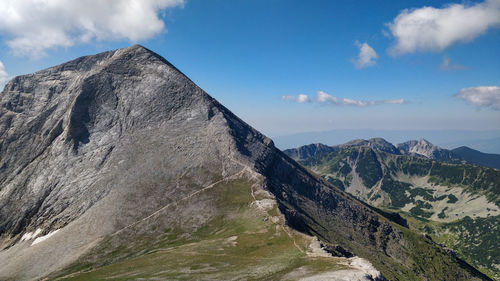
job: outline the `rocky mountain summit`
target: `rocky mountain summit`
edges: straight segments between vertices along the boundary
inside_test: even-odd
[[[397,148],[404,154],[420,155],[425,157],[429,159],[450,160],[458,160],[460,157],[449,150],[443,149],[439,147],[424,139],[417,140],[411,140],[397,145]]]
[[[80,58],[33,74],[16,77],[6,85],[0,96],[0,280],[35,280],[39,279],[92,280],[113,279],[144,280],[211,279],[262,279],[303,280],[326,277],[339,281],[345,273],[362,280],[479,280],[488,278],[427,238],[395,223],[307,170],[276,148],[270,140],[252,128],[207,94],[167,61],[144,47],[137,46]]]
[[[335,147],[342,148],[357,147],[364,146],[369,147],[373,149],[390,153],[395,154],[400,154],[400,153],[399,149],[394,146],[394,145],[382,138],[373,138],[366,140],[362,139],[354,140],[341,145]]]

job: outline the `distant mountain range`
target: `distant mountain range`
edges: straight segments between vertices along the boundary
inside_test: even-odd
[[[297,148],[284,150],[289,156],[295,159],[305,159],[315,155],[339,150],[343,148],[358,146],[364,146],[373,148],[377,150],[399,155],[412,155],[434,160],[438,160],[453,163],[464,163],[481,165],[481,166],[500,169],[500,154],[495,154],[483,153],[465,146],[450,150],[439,147],[424,139],[416,140],[411,140],[400,144],[394,145],[382,138],[374,138],[366,140],[361,139],[350,141],[344,144],[334,146],[330,146],[319,143],[315,144],[305,145]]]
[[[417,140],[423,138],[442,148],[451,149],[462,146],[466,146],[482,152],[500,154],[500,130],[399,130],[355,129],[337,129],[329,131],[296,133],[296,134],[273,136],[273,140],[278,148],[285,149],[295,148],[305,144],[316,143],[322,143],[328,145],[338,145],[356,139],[368,139],[375,136],[383,138],[394,144],[405,142],[413,139]]]
[[[341,145],[331,146],[320,144],[313,144],[283,151],[288,155],[335,186],[351,194],[370,205],[391,212],[397,212],[402,218],[403,223],[430,236],[435,240],[458,252],[465,259],[496,278],[500,278],[500,240],[498,236],[500,232],[500,155],[487,154],[465,147],[449,150],[441,148],[423,139],[410,141],[394,145],[381,138],[354,140]]]

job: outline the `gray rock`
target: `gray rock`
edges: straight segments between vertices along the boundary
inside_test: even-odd
[[[419,141],[415,140],[411,140],[397,145],[397,147],[402,154],[414,155],[424,157],[430,159],[459,162],[460,158],[458,155],[456,155],[451,151],[440,147],[435,145],[424,139],[420,139]]]

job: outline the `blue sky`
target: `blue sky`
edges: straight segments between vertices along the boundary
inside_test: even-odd
[[[45,6],[34,0],[3,0],[0,4],[0,59],[5,69],[0,68],[0,79],[32,72],[81,56],[139,43],[158,53],[175,65],[203,89],[247,122],[271,137],[311,131],[326,131],[336,129],[430,130],[458,129],[467,130],[500,130],[500,1],[374,1],[186,0],[111,0],[104,6],[93,0],[76,1],[87,5],[80,6],[69,1]]]

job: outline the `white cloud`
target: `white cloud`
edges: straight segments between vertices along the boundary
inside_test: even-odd
[[[308,95],[302,94],[298,94],[300,95],[285,95],[281,97],[282,100],[291,101],[293,101],[299,103],[306,103],[311,102],[310,97],[309,99]]]
[[[403,99],[383,100],[367,101],[355,100],[347,98],[339,98],[328,94],[322,91],[318,91],[316,98],[317,102],[324,104],[339,105],[347,105],[363,107],[367,106],[383,104],[403,104],[408,103]]]
[[[307,95],[303,94],[299,94],[297,98],[297,102],[300,103],[304,103],[309,102],[311,101]]]
[[[6,35],[6,42],[15,54],[36,57],[44,55],[45,50],[56,47],[69,47],[79,43],[84,43],[93,40],[116,40],[125,39],[134,42],[148,39],[165,30],[163,21],[160,16],[165,9],[183,5],[184,0],[80,0],[76,1],[70,0],[1,0],[0,5],[0,33]]]
[[[317,93],[317,97],[316,98],[318,102],[323,103],[331,103],[336,104],[339,102],[337,97],[335,97],[326,93],[322,91],[318,91]]]
[[[359,53],[357,59],[353,61],[355,67],[359,69],[375,65],[378,58],[378,56],[374,49],[366,43],[362,43],[362,44],[357,41],[356,40],[355,44],[359,49]]]
[[[395,45],[388,50],[393,55],[399,55],[421,51],[441,51],[450,46],[458,42],[467,42],[472,40],[492,27],[500,26],[500,0],[486,0],[484,2],[472,5],[460,4],[451,4],[441,8],[425,7],[411,10],[405,9],[395,18],[393,22],[387,24],[392,35],[396,40]]]
[[[2,62],[0,60],[0,91],[2,91],[5,84],[8,82],[9,78],[9,77]]]
[[[500,110],[500,87],[496,86],[481,86],[477,87],[473,87],[461,89],[455,96],[456,97],[464,100],[468,103],[476,106],[479,108],[491,108],[495,110]]]
[[[454,64],[448,56],[445,56],[444,55],[443,60],[440,66],[440,69],[444,71],[457,71],[466,69],[466,67],[460,64]]]
[[[409,103],[403,99],[394,99],[392,100],[384,100],[383,103],[388,104],[402,104]]]
[[[403,99],[383,100],[366,101],[350,99],[351,98],[341,98],[330,95],[323,91],[318,91],[316,95],[315,101],[320,104],[339,105],[344,105],[362,107],[374,105],[387,104],[404,104],[409,103]],[[308,95],[302,94],[297,95],[285,95],[281,97],[282,100],[287,101],[291,101],[299,103],[307,103],[312,102]]]

